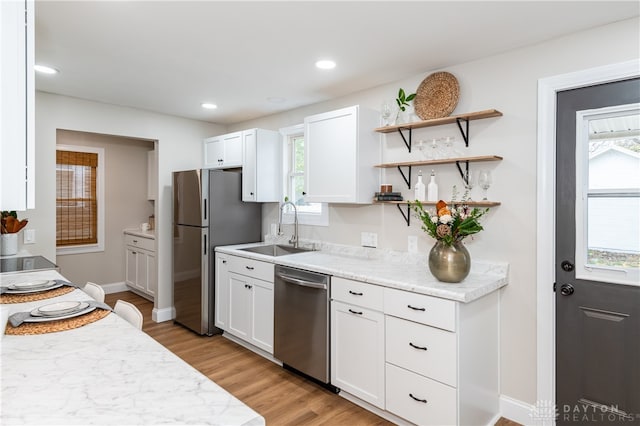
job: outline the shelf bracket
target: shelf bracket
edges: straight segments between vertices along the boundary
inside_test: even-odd
[[[408,189],[411,189],[411,176],[412,168],[411,166],[407,166],[408,168],[408,176],[406,175],[405,174],[401,168],[401,166],[397,166],[397,168],[408,187]]]
[[[465,186],[468,186],[469,180],[469,161],[467,160],[468,161],[464,161],[465,164],[465,168],[464,172],[460,165],[461,161],[456,161],[456,165],[465,184]]]
[[[456,118],[456,122],[460,131],[461,134],[465,142],[465,146],[468,147],[469,145],[469,119],[461,118]],[[464,131],[462,126],[461,121],[465,122],[466,131],[465,129]]]
[[[412,130],[409,126],[408,128],[398,127],[398,132],[401,136],[404,142],[408,149],[408,152],[411,153],[412,143]],[[404,129],[409,131],[409,137],[408,142],[403,132],[401,131]]]
[[[397,207],[400,212],[405,220],[407,224],[407,226],[410,226],[410,206],[411,205],[407,204],[407,210],[406,215],[401,206],[401,204],[396,204]]]

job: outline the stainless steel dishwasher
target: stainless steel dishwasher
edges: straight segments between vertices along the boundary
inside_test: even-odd
[[[336,388],[330,385],[330,276],[308,271],[277,265],[275,269],[274,311],[274,357],[282,361],[284,367],[302,373],[336,392]]]

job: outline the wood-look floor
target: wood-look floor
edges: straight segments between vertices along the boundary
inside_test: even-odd
[[[143,330],[164,346],[253,409],[265,418],[267,425],[390,425],[393,424],[331,392],[288,371],[268,360],[221,336],[203,337],[172,322],[154,323],[151,318],[152,303],[130,291],[106,295],[106,303],[113,307],[118,299],[129,301],[138,307],[144,316]],[[518,426],[518,424],[501,418],[495,426]]]

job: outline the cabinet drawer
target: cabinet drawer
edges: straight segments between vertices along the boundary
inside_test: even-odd
[[[151,251],[155,251],[155,242],[153,239],[140,237],[135,235],[125,234],[125,244],[131,246]]]
[[[332,299],[344,302],[349,304],[353,304],[379,311],[383,311],[383,287],[366,283],[346,279],[337,277],[332,277],[331,286],[331,295]]]
[[[452,331],[456,330],[456,302],[449,300],[394,289],[384,288],[384,312],[387,314],[428,325]]]
[[[392,317],[386,315],[386,361],[396,365],[452,386],[456,388],[456,359],[456,337],[455,333]]]
[[[236,256],[229,256],[228,261],[228,268],[230,272],[234,272],[238,274],[256,278],[273,283],[274,281],[274,264]]]
[[[387,363],[386,368],[386,410],[419,425],[457,425],[456,401],[457,397],[456,389]]]

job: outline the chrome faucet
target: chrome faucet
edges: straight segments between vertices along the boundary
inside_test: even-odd
[[[293,245],[293,247],[298,248],[298,222],[297,209],[294,203],[290,201],[285,201],[280,207],[279,217],[278,230],[278,235],[283,235],[283,232],[281,231],[282,221],[282,216],[283,210],[286,205],[291,205],[294,210],[294,233],[289,241],[289,243]]]

